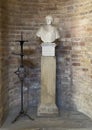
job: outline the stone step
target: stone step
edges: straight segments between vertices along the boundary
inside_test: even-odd
[[[79,120],[65,119],[66,120],[62,119],[58,118],[60,119],[52,119],[48,118],[50,119],[41,118],[41,119],[39,118],[37,119],[34,120],[36,121],[25,120],[16,122],[13,124],[9,126],[9,130],[30,130],[34,128],[34,130],[36,130],[38,127],[38,130],[52,130],[52,129],[54,130],[61,129],[61,128],[66,130],[71,129],[78,129],[87,128],[91,128],[91,130],[92,130],[92,122],[88,120],[81,120],[77,119]]]
[[[90,118],[79,112],[68,112],[62,111],[64,112],[61,112],[59,117],[35,117],[35,120],[33,121],[23,117],[18,119],[15,123],[11,124],[13,123],[9,122],[11,123],[7,122],[9,123],[6,122],[2,127],[0,130],[92,130],[92,120]]]

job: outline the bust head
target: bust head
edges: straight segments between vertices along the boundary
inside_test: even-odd
[[[49,15],[45,17],[46,21],[47,26],[48,25],[52,24],[53,20],[53,17],[50,15]]]

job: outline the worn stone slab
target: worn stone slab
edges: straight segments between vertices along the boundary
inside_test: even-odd
[[[34,117],[32,116],[35,120],[34,121],[30,120],[27,118],[23,117],[18,120],[13,124],[11,123],[14,118],[14,114],[16,117],[16,114],[15,113],[11,113],[4,124],[0,130],[4,130],[2,129],[9,130],[92,130],[92,120],[90,118],[83,114],[79,112],[75,111],[61,111],[61,115],[57,117],[36,117],[36,112]],[[33,113],[29,113],[30,117],[32,114]]]

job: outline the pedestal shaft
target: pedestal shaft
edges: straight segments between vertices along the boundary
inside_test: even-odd
[[[54,57],[43,57],[42,55],[41,60],[41,102],[42,104],[46,104],[50,105],[51,104],[55,104],[55,99],[56,95],[55,94],[56,90],[55,86],[56,88],[56,58]]]
[[[49,114],[54,114],[58,113],[58,110],[56,104],[56,57],[54,56],[42,56],[41,59],[41,101],[40,105],[38,109],[38,115]]]

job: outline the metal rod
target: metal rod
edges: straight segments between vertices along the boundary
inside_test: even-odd
[[[24,106],[24,102],[23,89],[23,80],[21,80],[21,112],[25,111],[23,110]]]

